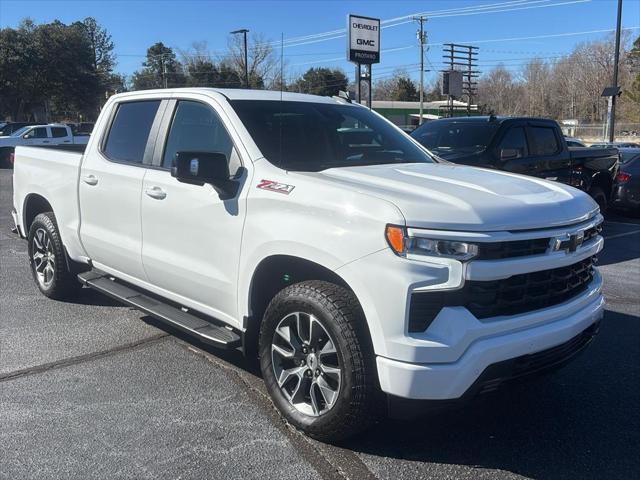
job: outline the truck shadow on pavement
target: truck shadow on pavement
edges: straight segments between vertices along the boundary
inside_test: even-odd
[[[403,477],[401,470],[411,471],[416,468],[415,462],[457,465],[503,470],[534,478],[634,478],[640,467],[637,448],[640,436],[640,384],[638,380],[640,353],[639,316],[607,311],[600,334],[589,348],[563,369],[530,382],[517,385],[476,401],[462,408],[433,414],[414,422],[384,422],[364,436],[349,443],[347,447],[364,454],[401,460],[394,467],[398,478]]]
[[[633,478],[640,467],[637,455],[637,447],[640,435],[640,384],[637,377],[640,372],[640,316],[607,311],[600,334],[590,346],[571,363],[559,371],[482,397],[462,407],[430,413],[414,421],[383,420],[375,427],[364,434],[340,445],[359,454],[366,462],[384,462],[397,479],[429,477],[430,463],[452,465],[452,471],[461,474],[460,468],[496,469],[535,478]],[[244,358],[240,352],[220,350],[204,344],[149,317],[143,317],[145,322],[167,332],[192,346],[205,351],[257,385],[261,384],[257,362]]]

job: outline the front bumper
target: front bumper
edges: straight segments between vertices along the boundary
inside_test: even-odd
[[[554,307],[518,316],[521,327],[508,332],[500,331],[494,333],[476,334],[476,338],[469,344],[457,360],[445,363],[410,363],[377,356],[377,368],[381,387],[384,392],[399,397],[414,399],[445,400],[460,398],[474,386],[483,373],[492,366],[508,360],[544,351],[568,342],[588,329],[602,318],[604,309],[604,299],[601,292],[601,277],[597,274],[586,292],[572,300]]]

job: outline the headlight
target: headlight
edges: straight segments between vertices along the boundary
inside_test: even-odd
[[[390,246],[395,253],[402,256],[409,254],[448,258],[464,261],[474,258],[478,252],[478,248],[476,244],[451,240],[434,239],[416,236],[409,236],[404,227],[391,225],[387,225],[385,235]]]

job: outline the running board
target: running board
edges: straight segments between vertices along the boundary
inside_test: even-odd
[[[189,313],[143,293],[131,287],[118,282],[110,275],[95,269],[78,275],[78,280],[84,285],[107,295],[121,302],[137,309],[165,323],[197,338],[201,341],[210,345],[222,348],[235,348],[241,346],[241,337],[228,327],[216,325],[200,317]]]

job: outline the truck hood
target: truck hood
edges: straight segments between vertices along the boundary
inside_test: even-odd
[[[598,206],[588,195],[574,188],[541,179],[492,170],[449,164],[421,164],[363,166],[355,167],[334,168],[315,174],[326,180],[343,183],[345,187],[392,202],[399,208],[406,220],[407,226],[426,228],[476,231],[521,230],[566,225],[584,220],[597,212]]]

